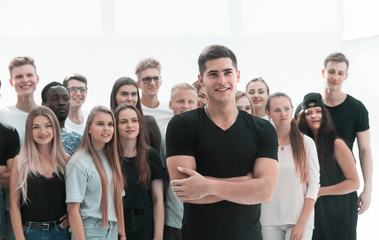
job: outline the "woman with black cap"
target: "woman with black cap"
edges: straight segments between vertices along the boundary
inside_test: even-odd
[[[350,205],[348,194],[359,189],[359,180],[353,156],[350,150],[342,139],[338,138],[331,118],[328,111],[322,101],[322,96],[318,93],[309,93],[304,98],[301,111],[298,118],[298,126],[300,131],[314,139],[316,143],[320,167],[320,189],[317,202],[315,206],[315,227],[312,239],[320,239],[324,240],[333,239],[352,239],[350,234],[352,226],[349,225],[349,213],[351,208],[356,208],[356,205]]]

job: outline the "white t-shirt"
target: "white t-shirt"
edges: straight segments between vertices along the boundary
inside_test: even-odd
[[[28,114],[28,112],[26,112],[22,111],[15,106],[7,106],[0,109],[0,122],[7,124],[15,128],[16,128],[17,131],[19,135],[20,141],[20,147],[22,144],[24,139],[25,131],[25,127],[26,121]]]
[[[81,109],[83,116],[84,119],[82,124],[79,124],[75,123],[69,119],[69,117],[66,118],[65,125],[66,126],[82,134],[83,134],[85,129],[86,123],[89,113],[86,111]]]
[[[165,132],[165,129],[168,123],[173,116],[173,111],[169,108],[167,104],[160,102],[159,103],[158,107],[154,108],[149,108],[145,106],[141,103],[142,108],[144,115],[150,115],[154,117],[157,123],[161,133],[161,136],[164,136]]]
[[[285,145],[283,151],[279,145],[278,151],[279,171],[279,176],[274,194],[270,202],[261,204],[261,216],[260,220],[262,225],[275,225],[296,224],[303,209],[305,198],[317,199],[319,188],[319,165],[316,146],[313,140],[309,137],[304,135],[305,150],[307,155],[307,163],[309,176],[306,183],[301,183],[300,178],[295,169],[294,159],[293,157],[291,145]],[[314,210],[313,210],[306,225],[307,228],[314,228]]]

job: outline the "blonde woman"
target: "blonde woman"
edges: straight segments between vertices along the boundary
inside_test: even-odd
[[[265,108],[267,100],[270,95],[269,90],[269,88],[266,82],[260,77],[253,79],[247,83],[246,88],[246,92],[247,94],[251,99],[253,105],[254,111],[254,115],[262,118],[268,120],[268,117],[266,113]]]
[[[235,97],[236,101],[236,105],[239,110],[243,110],[252,115],[254,115],[254,110],[251,99],[248,97],[246,93],[241,91],[237,91]]]
[[[319,166],[316,147],[314,141],[300,132],[295,122],[292,118],[293,108],[290,98],[285,93],[275,93],[270,96],[267,101],[266,110],[267,114],[274,124],[277,132],[279,145],[278,150],[279,172],[279,176],[276,188],[272,199],[270,202],[262,204],[261,222],[263,239],[272,240],[310,240],[312,236],[314,221],[314,207],[317,197],[319,189]]]
[[[74,240],[95,239],[107,239],[118,240],[118,232],[121,240],[125,239],[122,202],[123,182],[117,151],[117,146],[115,124],[113,113],[107,108],[102,106],[97,106],[92,109],[87,120],[82,142],[79,148],[67,164],[66,173],[66,199],[69,218],[71,224],[72,236]]]
[[[67,229],[68,225],[68,221],[66,212],[65,193],[65,166],[70,156],[64,152],[61,141],[59,123],[54,113],[47,107],[42,106],[32,109],[28,115],[26,122],[24,143],[19,154],[16,158],[13,166],[10,181],[10,208],[12,225],[16,239],[48,239],[69,239],[70,235]]]

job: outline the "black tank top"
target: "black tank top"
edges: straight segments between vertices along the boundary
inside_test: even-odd
[[[49,178],[39,175],[29,174],[27,178],[27,193],[28,199],[26,204],[19,203],[21,204],[20,210],[23,221],[44,222],[54,221],[59,219],[61,217],[67,212],[66,207],[65,198],[66,200],[65,185],[65,180],[64,175],[60,172],[57,176],[54,172],[53,177]]]

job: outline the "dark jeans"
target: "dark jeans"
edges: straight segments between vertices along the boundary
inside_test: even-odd
[[[182,240],[182,236],[181,229],[176,228],[165,225],[164,226],[164,231],[163,240]]]
[[[23,226],[24,235],[26,240],[69,240],[71,236],[67,228],[65,229],[58,225],[51,227],[50,227],[46,230],[40,230],[42,229],[33,228],[30,224],[27,226]]]
[[[124,213],[125,227],[126,235],[128,240],[149,240],[153,239],[154,235],[154,228],[153,211],[152,209],[138,210],[124,209]]]

